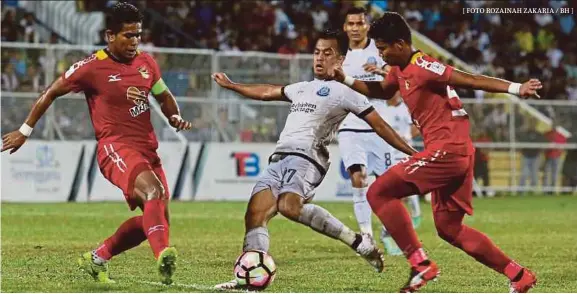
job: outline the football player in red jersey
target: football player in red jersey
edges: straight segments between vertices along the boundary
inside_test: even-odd
[[[84,92],[88,104],[97,142],[97,159],[101,172],[109,181],[122,190],[131,210],[138,207],[143,211],[143,215],[130,218],[121,225],[114,234],[105,240],[100,247],[81,256],[78,265],[96,280],[104,283],[113,282],[109,277],[107,262],[114,256],[138,245],[148,239],[164,283],[171,284],[177,256],[175,248],[169,246],[169,218],[168,207],[169,193],[164,171],[156,151],[158,143],[151,121],[148,95],[152,94],[158,101],[165,116],[177,131],[191,129],[191,123],[182,119],[175,99],[161,78],[161,73],[153,57],[138,50],[142,28],[142,15],[136,7],[127,3],[119,2],[111,8],[111,17],[106,33],[108,47],[74,64],[45,90],[35,103],[21,128],[2,137],[2,151],[16,152],[26,141],[37,122],[57,97],[73,92]]]
[[[452,245],[459,248],[480,262],[509,278],[511,292],[526,292],[536,284],[536,277],[532,272],[518,264],[506,255],[484,234],[462,223],[465,214],[472,214],[472,192],[474,148],[469,133],[469,119],[453,87],[476,89],[492,92],[510,93],[522,97],[539,97],[536,91],[542,87],[540,81],[533,79],[521,84],[481,75],[470,74],[443,64],[431,57],[412,49],[410,28],[400,14],[386,11],[381,18],[372,24],[369,34],[376,41],[376,45],[385,62],[393,67],[382,82],[363,82],[344,75],[342,69],[336,68],[332,74],[334,78],[366,96],[385,99],[390,99],[396,91],[400,92],[411,113],[412,119],[423,135],[425,143],[425,149],[391,168],[370,187],[367,197],[372,209],[388,230],[407,258],[411,266],[410,279],[401,291],[414,292],[438,275],[439,271],[435,263],[427,257],[412,226],[411,219],[400,199],[413,194],[425,194],[432,190],[432,205],[435,225],[439,236]]]

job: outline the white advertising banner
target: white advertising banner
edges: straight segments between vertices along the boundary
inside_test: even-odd
[[[241,200],[248,201],[251,191],[259,176],[266,168],[268,164],[268,159],[274,150],[276,144],[266,143],[207,143],[203,156],[203,162],[202,174],[194,200]],[[339,146],[330,146],[331,166],[322,184],[317,188],[314,199],[318,201],[352,201],[351,185],[348,175],[344,169],[338,147]]]
[[[188,164],[187,168],[184,172],[184,180],[182,189],[180,192],[180,200],[185,201],[194,199],[194,193],[196,189],[197,184],[195,179],[200,175],[202,169],[195,170],[197,165],[199,162],[201,154],[200,153],[202,145],[201,143],[189,143],[188,148],[189,148],[188,159]],[[198,175],[195,173],[199,173]]]
[[[83,142],[54,142],[29,140],[14,154],[3,153],[1,163],[2,174],[1,185],[1,191],[2,201],[13,202],[66,202],[70,195],[80,160],[80,156],[83,146]]]
[[[97,144],[95,140],[87,140],[83,141],[84,147],[84,156],[81,163],[80,174],[80,180],[78,190],[75,201],[78,202],[87,202],[89,195],[89,185],[90,181],[89,172],[92,164],[96,164],[95,162],[93,163],[94,158]],[[100,173],[97,167],[95,172]]]
[[[274,150],[276,144],[270,143],[206,143],[203,155],[203,166],[199,184],[196,193],[195,200],[248,200],[253,187],[258,177],[264,170],[268,164],[268,159]]]
[[[168,188],[172,196],[172,193],[175,187],[183,160],[184,154],[188,145],[178,142],[159,142],[158,153],[167,178]],[[102,174],[96,163],[93,181],[90,185],[91,189],[89,192],[89,201],[124,201],[124,197],[121,190],[108,181]]]

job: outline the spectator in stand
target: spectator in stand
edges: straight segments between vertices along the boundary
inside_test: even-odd
[[[20,82],[19,84],[19,79],[14,69],[14,67],[11,63],[3,61],[2,63],[3,65],[3,69],[1,77],[2,83],[0,88],[4,91],[9,91],[13,92],[15,91],[19,88]]]
[[[557,184],[557,176],[559,172],[559,162],[563,153],[563,149],[554,148],[545,150],[545,160],[544,165],[543,180],[542,185],[546,190],[547,193],[552,193],[552,191],[547,189],[549,186],[552,190]],[[550,143],[559,144],[563,144],[567,143],[567,138],[561,134],[557,130],[557,126],[556,122],[553,122],[549,131],[544,135]]]
[[[19,40],[20,30],[16,22],[15,17],[15,10],[7,10],[4,14],[3,19],[1,23],[1,37],[2,41],[14,42]]]
[[[35,22],[34,15],[31,13],[26,13],[22,20],[20,22],[20,26],[23,33],[24,42],[28,42],[31,43],[35,42]]]
[[[530,191],[537,186],[537,176],[539,164],[539,158],[541,150],[537,148],[521,148],[522,160],[522,171],[519,185],[524,189],[527,178],[531,179],[530,180],[530,188],[523,190],[528,190]],[[543,142],[542,136],[537,130],[536,125],[537,123],[535,119],[529,119],[526,124],[518,139],[521,142],[526,143],[530,143]]]

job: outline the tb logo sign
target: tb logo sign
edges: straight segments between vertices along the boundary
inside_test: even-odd
[[[237,176],[242,177],[252,177],[257,176],[260,172],[259,156],[255,153],[243,152],[231,152],[231,158],[234,158],[236,162],[236,172]]]

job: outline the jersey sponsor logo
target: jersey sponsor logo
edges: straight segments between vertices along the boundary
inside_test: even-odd
[[[253,177],[257,176],[260,172],[260,163],[259,157],[256,153],[246,152],[233,152],[230,157],[235,159],[236,163],[236,172],[237,176],[242,177]]]
[[[290,108],[289,113],[297,112],[312,113],[316,110],[317,106],[317,105],[311,103],[305,102],[298,102],[296,103],[292,103]]]
[[[330,93],[330,88],[328,86],[324,86],[320,88],[316,93],[318,96],[325,97],[329,95]]]
[[[409,90],[410,86],[410,82],[407,80],[405,80],[405,86],[406,90]]]
[[[109,77],[109,80],[107,81],[112,82],[121,81],[121,79],[119,77],[120,74],[115,74],[107,76]]]
[[[369,64],[373,65],[377,65],[377,59],[374,57],[372,56],[368,58],[366,63]]]
[[[145,66],[142,66],[137,69],[144,79],[149,79],[150,76],[148,70]]]
[[[140,98],[143,97],[147,97],[146,92],[144,91],[140,91],[137,87],[131,86],[126,90],[127,99],[132,101],[136,105],[130,108],[129,111],[132,117],[136,117],[150,109],[147,98]]]
[[[67,79],[78,69],[84,65],[96,59],[96,54],[94,54],[89,57],[79,61],[70,66],[70,67],[66,72],[64,76],[65,79]]]
[[[432,62],[430,62],[426,60],[421,56],[421,57],[417,58],[415,64],[418,66],[430,71],[439,75],[443,75],[446,69],[446,66],[436,61]]]

